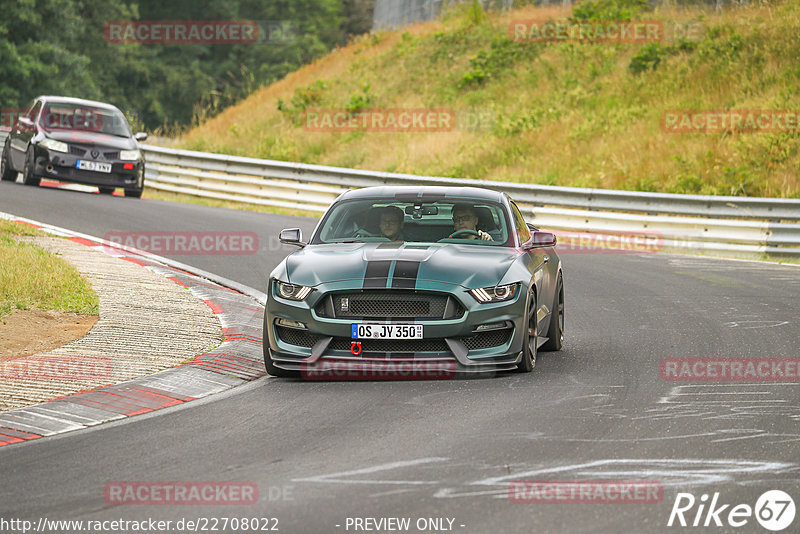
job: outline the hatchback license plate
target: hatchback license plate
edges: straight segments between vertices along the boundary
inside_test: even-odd
[[[112,167],[110,163],[94,162],[95,161],[78,160],[76,166],[78,169],[98,172],[107,173],[111,173]]]
[[[351,324],[351,339],[423,339],[423,325],[415,324]]]

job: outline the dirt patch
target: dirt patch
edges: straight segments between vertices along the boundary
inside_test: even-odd
[[[0,360],[7,360],[51,350],[86,335],[98,320],[99,316],[34,309],[32,310],[16,310],[11,314],[0,319]]]

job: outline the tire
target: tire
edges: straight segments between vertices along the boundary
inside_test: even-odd
[[[15,181],[18,173],[14,171],[10,164],[9,153],[10,148],[7,142],[4,146],[2,153],[2,156],[0,156],[0,180],[5,181]]]
[[[27,152],[26,157],[25,164],[23,172],[23,184],[31,186],[39,186],[40,184],[41,178],[36,176],[34,172],[34,158],[33,147],[30,147]]]
[[[525,318],[526,330],[523,343],[522,360],[518,365],[517,372],[524,373],[529,373],[535,368],[537,349],[537,331],[536,308],[537,299],[534,292],[532,298],[528,305]]]
[[[105,195],[111,195],[115,192],[115,188],[111,188],[99,187],[99,193]]]
[[[136,198],[141,198],[143,192],[144,184],[144,170],[143,168],[137,179],[136,189],[125,189],[124,192],[125,197]]]
[[[563,280],[561,275],[559,274],[552,311],[557,314],[551,318],[547,333],[548,341],[542,345],[541,350],[546,351],[558,351],[562,349],[564,337],[564,299]]]
[[[281,369],[275,366],[269,354],[269,341],[267,327],[267,316],[265,310],[264,325],[262,333],[262,347],[265,366],[267,373],[273,376],[281,378],[299,378],[301,374],[297,371],[293,371]]]

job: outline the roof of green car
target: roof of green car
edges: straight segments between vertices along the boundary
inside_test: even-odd
[[[498,202],[502,201],[503,193],[488,189],[472,187],[415,186],[376,186],[347,191],[341,195],[340,200],[365,199],[388,199],[393,198],[399,201],[413,202],[411,201],[430,202],[439,200],[476,199]]]

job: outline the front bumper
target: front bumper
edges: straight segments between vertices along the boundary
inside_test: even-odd
[[[302,302],[290,301],[277,296],[272,279],[269,285],[264,324],[264,354],[277,368],[311,374],[318,370],[332,367],[340,371],[364,370],[367,365],[379,369],[394,365],[424,365],[427,370],[451,370],[461,373],[480,373],[515,369],[521,360],[524,334],[524,322],[526,291],[524,287],[508,302],[489,304],[478,303],[463,287],[443,283],[427,282],[424,289],[417,288],[413,293],[448,295],[460,302],[463,313],[457,317],[445,319],[416,319],[332,318],[319,315],[319,305],[328,295],[343,292],[351,293],[361,291],[361,284],[357,282],[341,282],[317,288]],[[387,324],[422,324],[424,328],[424,340],[361,340],[361,353],[353,354],[350,325],[363,322]],[[306,329],[276,324],[281,319],[302,323]],[[492,330],[476,331],[480,325],[492,325]]]
[[[136,161],[126,161],[109,159],[95,160],[104,163],[110,163],[112,168],[110,173],[91,171],[76,168],[78,160],[91,160],[91,157],[74,155],[50,150],[38,146],[35,152],[34,169],[35,176],[59,181],[104,187],[120,187],[128,189],[137,189],[143,169],[144,164],[142,160]],[[132,165],[131,169],[124,169],[125,164]]]

